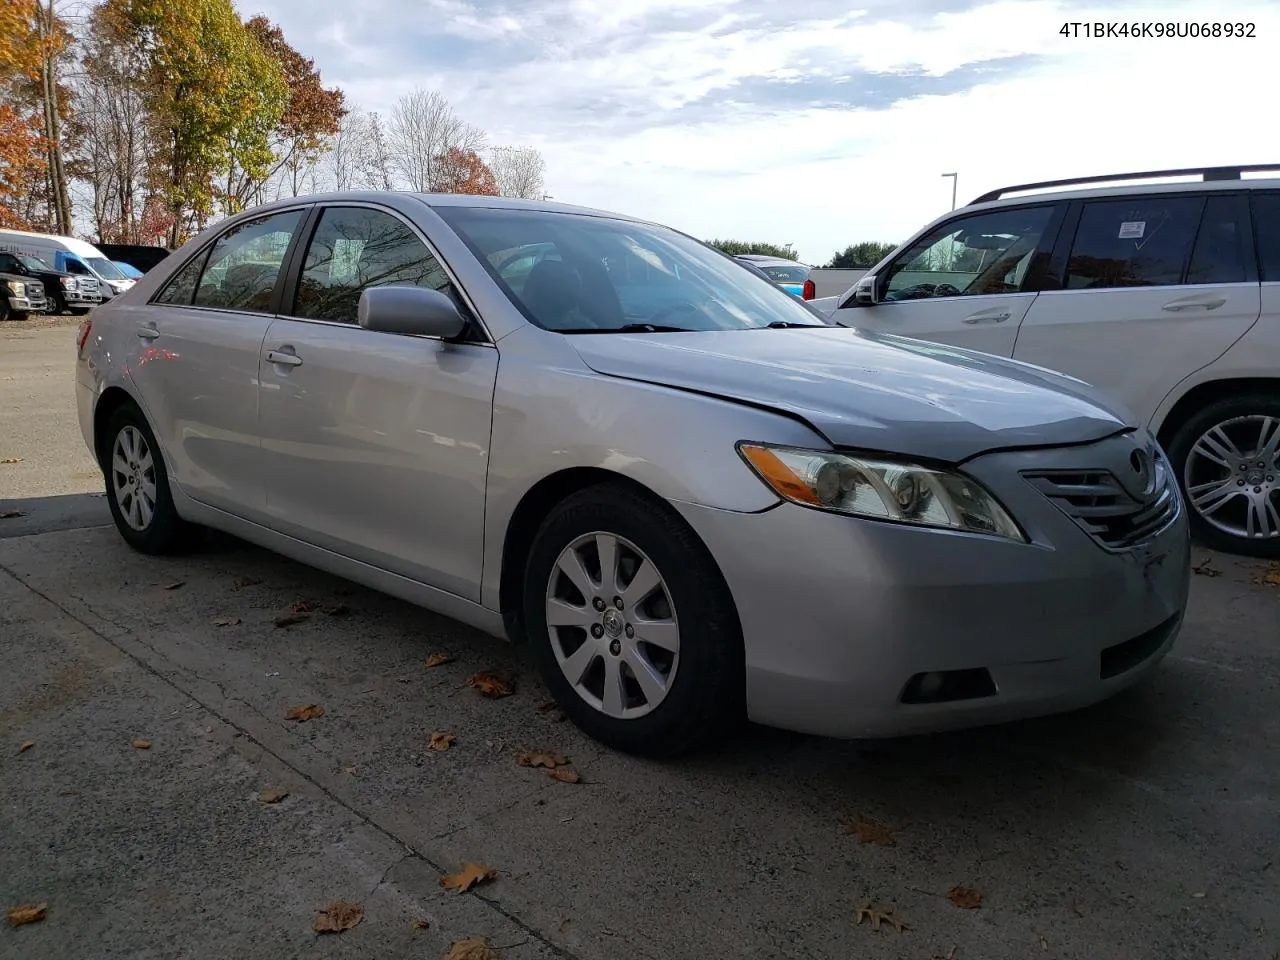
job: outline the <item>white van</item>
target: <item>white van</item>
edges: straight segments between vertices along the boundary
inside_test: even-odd
[[[136,281],[128,277],[108,258],[92,244],[75,238],[21,231],[0,230],[0,252],[9,252],[16,255],[36,257],[51,265],[54,269],[97,278],[99,290],[104,302],[132,287]]]

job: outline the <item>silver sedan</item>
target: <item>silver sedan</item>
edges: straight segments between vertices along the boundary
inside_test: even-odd
[[[78,333],[76,389],[83,435],[102,467],[111,511],[123,540],[147,554],[181,550],[204,528],[216,528],[531,647],[560,706],[587,733],[624,751],[667,756],[705,744],[745,719],[837,737],[880,737],[1007,720],[1087,706],[1149,675],[1177,638],[1188,593],[1189,543],[1185,511],[1163,453],[1149,432],[1081,381],[1005,359],[823,324],[805,305],[732,259],[674,230],[623,216],[558,204],[440,195],[353,193],[302,197],[252,209],[209,228],[87,319]]]

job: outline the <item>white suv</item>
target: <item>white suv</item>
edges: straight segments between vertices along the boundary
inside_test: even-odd
[[[1067,373],[1111,393],[1156,433],[1175,467],[1199,540],[1220,549],[1257,556],[1280,558],[1280,179],[1244,178],[1241,174],[1280,170],[1280,164],[1122,174],[1020,185],[993,191],[931,223],[883,260],[844,295],[811,302],[830,322],[975,349]],[[1105,478],[1077,477],[1079,504],[1107,496]],[[1194,176],[1202,181],[1133,185],[1138,181]],[[1050,189],[1120,181],[1128,185],[1068,190]]]

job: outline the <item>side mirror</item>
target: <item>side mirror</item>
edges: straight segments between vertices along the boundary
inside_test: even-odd
[[[853,296],[850,301],[849,306],[862,306],[875,304],[878,299],[876,293],[877,283],[875,274],[868,274],[861,278],[854,287]]]
[[[468,323],[452,300],[444,293],[426,288],[413,286],[375,286],[362,290],[357,309],[357,322],[363,328],[392,334],[429,336],[447,340],[456,338],[466,330]]]

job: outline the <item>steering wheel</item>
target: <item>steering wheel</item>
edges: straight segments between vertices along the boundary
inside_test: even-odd
[[[940,297],[959,296],[962,292],[958,288],[951,284],[947,283],[939,283],[934,287],[933,294],[934,297]]]
[[[700,308],[695,304],[690,301],[679,301],[679,302],[669,305],[658,310],[649,318],[647,322],[654,323],[659,323],[663,321],[667,318],[677,313],[692,312],[699,312]]]

